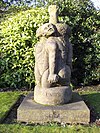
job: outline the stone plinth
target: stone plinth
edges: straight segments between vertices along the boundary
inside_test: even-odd
[[[36,86],[34,90],[34,100],[38,103],[46,105],[59,105],[67,103],[71,100],[72,96],[72,92],[69,86],[56,87],[48,88],[40,88]]]
[[[70,103],[62,105],[58,106],[60,105],[52,106],[48,106],[36,103],[34,100],[33,93],[30,93],[23,101],[19,107],[17,111],[17,120],[21,122],[38,123],[42,124],[43,123],[51,122],[70,123],[77,123],[88,124],[90,120],[90,112],[88,108],[84,102],[77,93],[72,93],[72,101]]]

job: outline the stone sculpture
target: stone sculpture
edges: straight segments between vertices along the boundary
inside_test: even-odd
[[[40,39],[35,48],[35,72],[36,86],[34,92],[34,100],[39,103],[43,104],[52,105],[63,104],[69,102],[72,93],[69,84],[70,86],[70,82],[72,63],[72,46],[70,42],[69,41],[70,34],[71,32],[69,26],[66,24],[58,22],[58,9],[56,5],[51,5],[48,10],[50,15],[50,18],[49,23],[47,23],[43,25],[37,29],[36,36]]]
[[[17,120],[22,122],[43,124],[49,122],[54,122],[67,124],[66,123],[74,124],[78,123],[83,124],[88,124],[90,120],[90,112],[86,105],[79,95],[76,93],[71,91],[70,86],[70,82],[72,63],[72,46],[70,42],[69,41],[70,34],[70,30],[69,26],[63,23],[59,22],[58,21],[58,8],[54,5],[50,5],[49,10],[50,18],[49,23],[47,23],[38,28],[36,34],[39,39],[39,41],[36,45],[35,50],[35,71],[36,85],[34,91],[34,95],[33,97],[33,92],[28,95],[23,101],[18,109],[17,114]],[[65,104],[69,102],[71,103],[67,104]]]

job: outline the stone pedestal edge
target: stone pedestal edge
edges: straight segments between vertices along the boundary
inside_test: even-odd
[[[73,123],[78,124],[76,123],[84,124],[88,124],[90,121],[90,112],[87,106],[86,105],[82,100],[78,94],[74,93],[73,93],[72,97],[72,101],[70,103],[58,106],[47,106],[39,104],[35,102],[33,97],[33,93],[30,93],[23,101],[19,107],[17,111],[17,121],[31,123],[39,123],[41,124],[49,122],[55,122],[64,123],[68,123],[72,124]]]

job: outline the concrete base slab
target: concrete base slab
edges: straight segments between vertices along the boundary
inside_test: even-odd
[[[81,98],[77,93],[72,93],[72,98],[71,102],[63,105],[50,106],[39,104],[34,101],[33,93],[30,93],[23,101],[19,107],[17,111],[17,121],[23,122],[34,123],[38,123],[42,124],[44,123],[51,122],[68,123],[75,123],[88,124],[90,121],[90,112],[88,108],[84,102]]]

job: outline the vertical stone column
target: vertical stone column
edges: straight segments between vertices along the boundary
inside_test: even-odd
[[[55,5],[50,5],[48,9],[49,15],[50,15],[49,22],[50,23],[54,24],[58,23],[58,7]]]

